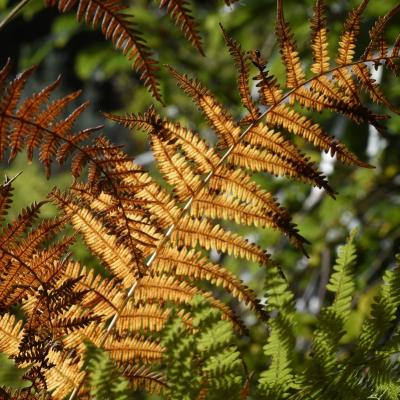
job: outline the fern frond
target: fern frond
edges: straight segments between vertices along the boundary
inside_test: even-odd
[[[201,39],[196,22],[192,15],[189,6],[189,2],[186,0],[161,0],[160,4],[160,8],[166,8],[167,12],[175,22],[176,25],[180,28],[182,32],[191,44],[204,56],[204,52]]]
[[[156,76],[158,69],[157,63],[151,56],[151,52],[133,21],[130,15],[126,13],[127,7],[123,5],[121,1],[117,0],[109,0],[105,1],[95,0],[45,0],[49,6],[57,6],[59,11],[64,13],[76,8],[76,12],[78,21],[84,20],[86,24],[95,29],[99,26],[105,38],[110,40],[116,49],[121,50],[128,59],[133,61],[133,68],[141,75],[139,76],[154,98],[161,101],[161,96]]]
[[[19,344],[22,338],[22,320],[17,321],[14,315],[9,314],[5,313],[4,315],[0,316],[0,352],[10,355],[14,354],[18,352]]]
[[[217,286],[222,287],[230,293],[240,301],[242,301],[251,308],[259,313],[259,315],[263,315],[262,308],[253,291],[248,288],[229,271],[225,268],[211,262],[199,253],[192,250],[172,248],[163,249],[157,257],[152,268],[159,273],[165,273],[173,275],[181,279],[186,277],[192,280],[205,280]]]
[[[179,246],[181,245],[193,248],[198,244],[208,250],[212,249],[238,257],[261,263],[267,262],[269,256],[257,246],[249,242],[238,235],[225,230],[218,225],[213,225],[206,219],[197,219],[186,216],[182,218],[180,223],[173,232],[171,240]]]
[[[271,362],[268,369],[261,373],[258,385],[264,399],[275,400],[287,398],[291,390],[294,386],[295,376],[291,354],[293,353],[295,344],[294,327],[294,319],[295,313],[294,298],[285,279],[277,268],[271,268],[267,270],[266,281],[267,311],[273,315],[270,321],[270,334],[267,343],[263,349],[265,355],[271,358]]]
[[[293,38],[293,34],[290,29],[284,18],[282,0],[277,0],[276,34],[280,47],[281,58],[286,70],[286,87],[290,89],[292,88],[296,88],[303,84],[305,80],[305,74],[301,66],[299,57],[295,42]]]
[[[238,88],[242,103],[249,113],[245,120],[252,122],[258,120],[260,116],[260,112],[258,108],[254,102],[251,95],[249,84],[249,59],[247,55],[242,51],[240,44],[228,36],[227,32],[223,28],[222,24],[220,24],[224,37],[230,53],[234,61],[236,69],[238,72]]]
[[[311,45],[313,52],[313,64],[310,70],[315,74],[322,74],[327,71],[328,71],[330,66],[329,59],[327,36],[326,20],[325,15],[325,5],[323,0],[317,0],[316,4],[314,8],[314,14],[311,20],[311,26],[312,36]]]
[[[166,384],[165,378],[162,374],[157,372],[153,372],[146,366],[129,366],[123,371],[123,375],[129,379],[131,387],[135,390],[144,390],[149,393],[159,394],[165,391],[167,387],[167,382]]]
[[[102,224],[94,215],[90,210],[80,207],[71,201],[71,199],[63,195],[58,190],[53,190],[51,197],[64,211],[70,217],[75,229],[83,235],[88,246],[94,254],[98,256],[113,273],[123,281],[124,285],[128,288],[136,281],[136,277],[141,268],[139,255],[131,253],[130,249],[117,244],[115,236],[108,233]]]
[[[240,134],[241,130],[227,110],[223,108],[221,104],[217,100],[208,89],[204,88],[198,81],[180,73],[168,65],[168,68],[171,74],[176,80],[179,86],[183,89],[186,94],[192,98],[202,112],[212,128],[214,129],[224,147],[228,147],[233,144],[235,144]]]
[[[45,372],[46,382],[48,382],[48,391],[51,392],[52,397],[56,400],[63,400],[74,388],[77,380],[83,379],[84,373],[81,369],[83,361],[74,361],[66,357],[65,354],[51,350],[49,354],[49,360],[54,366]]]

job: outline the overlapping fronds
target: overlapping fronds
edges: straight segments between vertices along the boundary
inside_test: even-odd
[[[62,229],[66,222],[64,217],[45,220],[33,228],[33,226],[37,220],[40,208],[45,203],[34,203],[29,207],[23,210],[15,220],[3,225],[0,236],[0,309],[6,310],[12,305],[20,301],[36,288],[40,287],[45,282],[57,275],[60,268],[60,258],[67,250],[73,239],[72,237],[61,238],[59,241],[45,247],[46,241]],[[12,182],[7,178],[0,191],[0,201],[3,206],[2,213],[5,214],[11,202]]]

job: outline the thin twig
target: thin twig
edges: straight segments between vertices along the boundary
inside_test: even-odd
[[[17,16],[20,12],[30,1],[31,0],[22,0],[12,9],[8,15],[4,20],[0,22],[0,30],[1,30],[12,20]]]

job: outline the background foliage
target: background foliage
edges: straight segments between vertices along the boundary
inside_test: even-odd
[[[358,259],[355,275],[355,292],[356,304],[350,314],[345,343],[357,337],[384,271],[394,266],[394,256],[400,245],[400,117],[393,116],[384,137],[378,137],[366,126],[355,126],[342,118],[324,113],[319,117],[327,131],[338,136],[362,159],[376,165],[374,170],[355,169],[338,165],[326,155],[321,160],[322,168],[339,194],[335,200],[305,185],[260,174],[257,179],[278,195],[280,201],[293,213],[301,234],[312,243],[307,249],[310,257],[306,258],[275,233],[251,230],[247,233],[280,262],[294,294],[297,313],[296,349],[302,354],[309,350],[311,333],[316,325],[316,315],[322,306],[330,303],[331,297],[326,288],[338,245],[343,242],[352,228],[359,227],[356,242]],[[60,95],[82,88],[84,99],[90,99],[92,105],[80,120],[82,128],[105,123],[98,110],[115,113],[139,112],[154,102],[131,69],[128,61],[105,41],[99,32],[92,31],[77,23],[73,14],[60,15],[54,9],[44,9],[42,0],[32,0],[20,16],[1,32],[2,44],[0,64],[9,56],[13,59],[15,72],[35,64],[39,66],[33,85],[40,88],[55,79],[61,71],[63,76]],[[247,49],[258,48],[274,67],[273,72],[279,77],[283,77],[274,37],[275,0],[246,0],[230,8],[215,0],[194,1],[194,11],[203,35],[206,57],[202,57],[186,42],[153,0],[131,0],[129,4],[161,64],[169,64],[181,71],[194,75],[215,93],[225,105],[236,104],[236,117],[242,112],[235,88],[235,72],[218,23],[222,23],[227,31]],[[41,169],[34,163],[27,167],[24,156],[20,156],[10,166],[2,165],[2,170],[12,177],[23,169],[23,177],[15,182],[15,197],[10,217],[14,216],[31,201],[43,199],[54,185],[66,187],[71,178],[61,170],[50,181],[46,181]],[[162,92],[167,107],[156,105],[161,114],[195,126],[207,136],[207,129],[199,114],[168,75],[165,67],[160,72]],[[312,12],[313,1],[285,0],[285,16],[294,29],[303,60],[311,63],[308,41],[308,20]],[[266,326],[256,322],[254,316],[244,314],[247,323],[252,327],[250,336],[237,345],[245,352],[247,368],[260,372],[265,367],[266,359],[259,356],[266,337]],[[131,133],[108,122],[106,132],[115,142],[127,144],[129,154],[134,155],[148,168],[152,167],[145,136],[137,132]],[[262,296],[265,273],[256,266],[226,257],[224,262]],[[331,44],[334,49],[346,12],[359,1],[337,1],[327,1]],[[367,32],[375,18],[397,4],[396,0],[371,2],[364,15],[361,37],[367,39]],[[386,94],[392,99],[400,99],[400,83],[384,71],[381,77]],[[3,371],[0,376],[0,385],[9,383],[11,372],[4,360],[0,359]],[[389,43],[398,35],[399,17],[388,30]],[[4,17],[15,2],[0,0],[0,11]],[[79,242],[75,249],[84,257],[90,257]],[[321,159],[319,152],[310,149],[313,159]],[[55,210],[46,205],[45,214],[51,215]],[[299,365],[304,361],[300,356],[297,361]]]

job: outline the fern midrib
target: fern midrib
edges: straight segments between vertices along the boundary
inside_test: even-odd
[[[288,98],[300,88],[309,84],[313,81],[319,78],[333,73],[338,70],[347,69],[354,65],[380,61],[380,62],[395,58],[400,59],[400,56],[388,57],[378,57],[366,60],[359,60],[346,65],[337,66],[312,77],[305,81],[299,86],[288,91],[280,100],[277,104],[272,105],[268,108],[241,133],[238,138],[226,151],[212,170],[207,174],[202,183],[197,189],[193,196],[188,199],[185,204],[176,217],[176,222],[170,225],[166,232],[164,237],[160,241],[153,253],[149,257],[145,265],[148,269],[152,265],[159,252],[169,240],[176,226],[189,209],[196,198],[208,184],[211,179],[236,147],[253,127],[257,124],[271,111],[276,107],[285,103]],[[108,336],[115,325],[117,320],[134,294],[138,284],[137,280],[129,290],[124,302],[121,307],[111,320],[107,327],[104,335],[99,347],[103,345]],[[87,370],[84,377],[77,385],[68,400],[73,400],[78,393],[82,385],[88,374]]]

